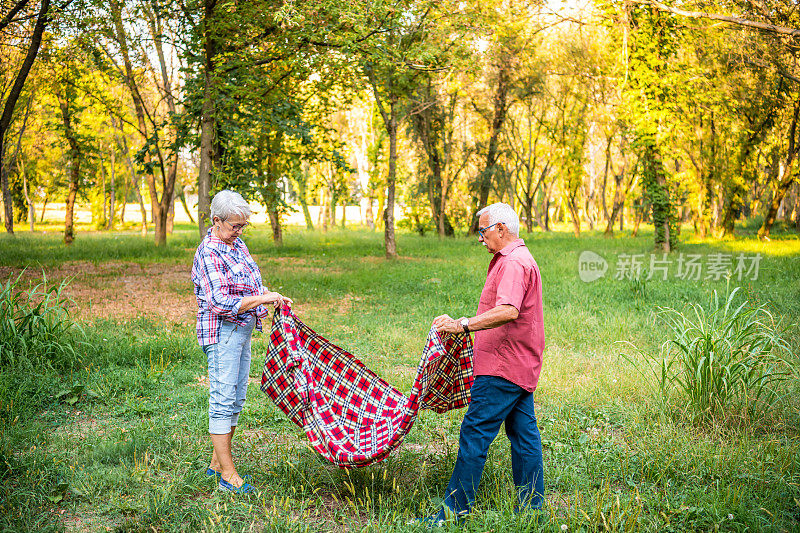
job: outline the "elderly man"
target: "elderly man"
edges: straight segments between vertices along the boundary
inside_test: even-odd
[[[510,442],[513,478],[517,491],[517,511],[540,509],[543,502],[543,465],[541,441],[534,410],[533,392],[536,388],[542,364],[544,337],[541,280],[538,267],[523,240],[518,237],[519,221],[515,211],[507,204],[495,203],[479,211],[479,240],[493,256],[489,264],[487,277],[479,302],[476,316],[454,319],[444,314],[433,321],[437,331],[450,333],[474,331],[474,380],[470,404],[461,426],[458,455],[453,473],[447,489],[443,509],[424,521],[429,525],[440,525],[451,513],[459,520],[471,511],[489,448],[503,422]]]

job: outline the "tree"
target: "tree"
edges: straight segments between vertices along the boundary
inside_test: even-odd
[[[447,207],[449,196],[455,182],[466,166],[472,152],[472,147],[467,145],[467,139],[458,137],[459,130],[465,130],[460,124],[466,112],[463,103],[465,99],[460,84],[449,76],[444,76],[441,81],[434,81],[434,74],[426,72],[418,77],[422,82],[412,93],[410,105],[409,117],[412,133],[422,148],[427,169],[423,174],[427,176],[425,189],[436,228],[440,237],[454,236],[454,229],[447,215]]]
[[[203,0],[203,18],[198,30],[202,44],[202,84],[203,90],[200,120],[200,160],[198,180],[198,227],[201,238],[205,236],[207,228],[210,224],[210,204],[211,176],[218,151],[215,151],[216,114],[215,107],[216,93],[215,89],[216,67],[216,56],[219,49],[216,24],[217,16],[217,0]]]
[[[476,113],[486,123],[488,138],[479,143],[478,148],[484,154],[484,164],[476,180],[470,233],[476,233],[478,228],[477,212],[487,205],[494,180],[500,170],[498,164],[501,153],[500,146],[501,134],[506,122],[508,111],[516,99],[525,98],[537,85],[537,72],[524,67],[526,58],[534,56],[535,37],[551,25],[541,16],[543,3],[535,0],[530,2],[479,2],[475,4],[476,16],[486,33],[481,35],[476,45],[487,50],[483,54],[484,89],[473,96],[472,105]]]
[[[639,3],[681,17],[721,21],[737,27],[760,32],[759,38],[751,40],[754,46],[740,50],[739,56],[748,68],[774,71],[783,81],[783,88],[771,93],[779,99],[789,84],[796,88],[800,78],[795,72],[798,46],[800,42],[800,16],[793,1],[781,0],[767,4],[758,0],[743,0],[734,4],[737,12],[729,14],[690,9],[696,2],[687,2],[684,9],[654,0],[633,0]],[[777,105],[766,104],[749,117],[748,133],[743,138],[738,159],[738,176],[726,183],[724,213],[722,223],[725,234],[733,234],[735,221],[744,207],[747,189],[757,179],[749,160],[756,151],[756,145],[762,143],[775,123],[780,110],[792,106],[782,102]],[[760,237],[767,238],[782,201],[794,180],[794,170],[796,144],[791,133],[784,157],[784,172],[775,173],[774,194],[765,214],[764,223],[758,232]],[[786,131],[794,132],[797,124],[792,112]],[[763,72],[756,76],[764,77]]]
[[[143,142],[143,146],[138,158],[145,170],[144,175],[148,186],[156,245],[164,247],[168,230],[169,214],[174,202],[174,191],[178,165],[178,148],[181,144],[182,131],[177,117],[175,89],[166,68],[163,50],[164,27],[159,8],[143,1],[136,13],[141,14],[148,23],[150,38],[159,61],[160,76],[156,75],[146,50],[137,54],[140,63],[139,68],[134,68],[131,44],[137,45],[138,39],[132,42],[123,20],[123,10],[126,6],[119,0],[110,0],[110,20],[100,21],[100,30],[107,40],[103,50],[120,79],[128,89],[135,112],[137,130]],[[146,74],[150,74],[149,80],[156,86],[157,95],[151,95],[145,90]],[[160,178],[156,180],[156,170]]]
[[[676,23],[671,18],[650,7],[632,7],[623,14],[632,31],[628,44],[630,67],[630,79],[626,97],[630,105],[626,119],[634,133],[634,146],[637,152],[644,191],[652,210],[655,247],[665,252],[673,250],[677,244],[679,232],[679,219],[676,213],[676,199],[673,181],[664,164],[664,122],[670,118],[670,102],[674,101],[672,93],[675,82],[671,75],[670,62],[675,57],[678,40]]]
[[[789,189],[796,179],[797,173],[797,161],[800,150],[800,139],[798,139],[798,118],[800,114],[800,95],[794,103],[791,114],[790,125],[786,137],[787,145],[784,158],[777,173],[778,177],[772,199],[769,203],[766,215],[758,232],[759,238],[768,240],[772,228],[774,224],[780,207],[784,200]]]
[[[66,200],[64,242],[68,245],[74,241],[74,207],[80,185],[81,171],[81,164],[84,158],[82,143],[76,130],[77,111],[76,100],[77,96],[74,85],[67,83],[57,83],[55,90],[63,123],[64,135],[69,144],[69,186]]]
[[[5,228],[8,233],[13,233],[13,222],[12,199],[8,184],[8,174],[9,168],[5,161],[6,154],[5,141],[7,131],[13,119],[16,105],[40,48],[45,29],[51,19],[51,0],[41,0],[24,59],[16,73],[13,83],[3,103],[0,119],[0,184],[2,190],[5,213]],[[28,0],[19,0],[14,3],[9,11],[0,20],[0,32],[13,23],[18,26],[26,19],[22,14],[29,3]]]

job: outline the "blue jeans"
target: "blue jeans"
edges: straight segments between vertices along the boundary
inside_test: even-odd
[[[228,434],[238,423],[238,418],[245,402],[251,361],[251,335],[256,322],[254,316],[250,315],[245,326],[241,326],[223,320],[219,330],[219,343],[202,346],[208,360],[209,384],[209,434]]]
[[[518,509],[538,509],[542,507],[544,487],[542,446],[534,410],[533,394],[500,377],[480,375],[475,377],[471,392],[471,401],[461,426],[457,459],[452,476],[447,488],[444,504],[457,514],[462,515],[469,513],[475,500],[475,492],[480,482],[489,447],[499,431],[501,423],[505,422],[505,430],[511,444],[511,456],[513,479],[517,489]],[[439,513],[444,519],[444,508]]]

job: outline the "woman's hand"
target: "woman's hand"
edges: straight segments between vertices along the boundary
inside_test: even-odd
[[[286,304],[293,305],[293,300],[280,294],[281,293],[268,291],[262,294],[263,304],[272,304],[276,307]]]

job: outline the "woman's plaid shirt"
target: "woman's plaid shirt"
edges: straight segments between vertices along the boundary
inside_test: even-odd
[[[269,318],[269,312],[263,305],[240,315],[239,308],[244,297],[262,294],[268,290],[263,285],[260,271],[243,241],[237,237],[232,247],[213,235],[211,227],[198,247],[193,261],[192,276],[198,307],[196,330],[199,344],[203,346],[217,343],[222,319],[244,326],[247,315],[256,315],[256,329],[261,330],[261,318]]]

